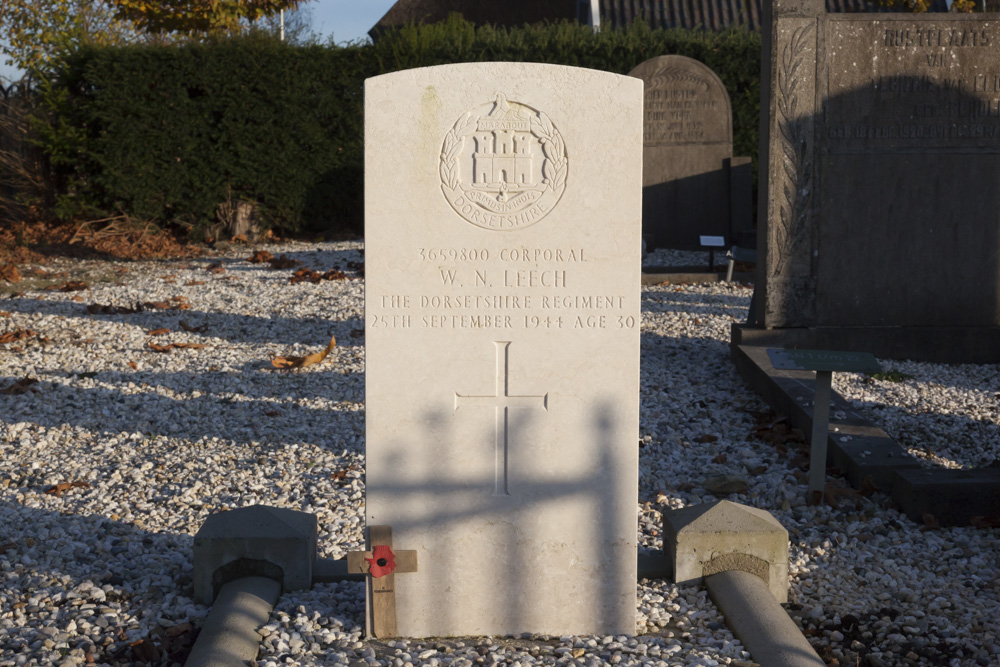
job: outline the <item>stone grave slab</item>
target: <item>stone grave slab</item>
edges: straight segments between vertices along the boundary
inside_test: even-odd
[[[758,249],[765,255],[759,265],[751,327],[734,332],[736,344],[868,350],[883,358],[954,362],[996,363],[1000,358],[1000,192],[995,184],[1000,165],[1000,23],[993,14],[826,14],[822,0],[774,0],[766,2],[763,71]],[[784,333],[777,342],[771,331]]]
[[[733,158],[732,114],[729,96],[721,80],[707,65],[685,56],[667,55],[648,59],[628,74],[644,80],[643,141],[643,235],[650,250],[657,248],[697,249],[701,247],[700,236],[723,236],[726,245],[734,241],[734,231],[752,230],[750,194],[751,179],[749,158]]]
[[[366,323],[366,523],[391,527],[394,549],[415,550],[420,567],[394,580],[397,633],[409,637],[460,635],[634,633],[635,612],[642,121],[642,83],[634,78],[570,67],[522,63],[474,63],[409,70],[368,79],[365,89]]]

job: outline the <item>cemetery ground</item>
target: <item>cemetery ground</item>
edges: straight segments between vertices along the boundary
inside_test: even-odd
[[[102,263],[100,283],[55,276],[20,293],[16,284],[0,300],[0,665],[180,664],[209,609],[192,601],[192,536],[210,513],[261,503],[315,513],[319,520],[319,557],[340,558],[362,546],[364,498],[364,398],[363,245],[349,242],[232,248],[206,258]],[[642,287],[640,443],[640,470],[637,529],[641,548],[661,548],[661,511],[725,498],[771,511],[790,533],[790,614],[829,665],[995,665],[1000,663],[1000,556],[995,516],[972,528],[913,524],[879,490],[852,491],[830,470],[827,505],[806,506],[806,445],[740,379],[729,357],[729,326],[746,318],[751,290],[734,282]],[[364,597],[361,583],[325,584],[283,595],[264,629],[258,665],[417,665],[566,664],[753,665],[701,587],[680,588],[665,580],[639,580],[637,586],[638,624],[634,635],[575,637],[536,636],[367,641],[363,637]],[[1000,376],[997,367],[883,361],[884,375],[836,374],[833,387],[928,466],[984,467],[1000,461]],[[332,335],[337,343],[320,363],[277,368],[327,348]],[[247,261],[259,249],[277,256],[273,261]]]

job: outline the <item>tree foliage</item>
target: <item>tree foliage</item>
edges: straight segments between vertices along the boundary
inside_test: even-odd
[[[6,63],[26,72],[36,72],[46,69],[61,56],[83,46],[98,46],[119,45],[134,42],[138,36],[135,26],[117,16],[112,6],[104,0],[5,0],[0,7],[0,34],[7,36],[5,42],[0,42],[0,50],[6,58]]]
[[[39,72],[49,69],[61,57],[81,47],[117,46],[138,43],[164,43],[186,41],[213,34],[237,34],[259,19],[277,14],[281,10],[294,9],[309,0],[0,0],[0,35],[7,35],[6,43],[0,43],[0,50],[6,58],[6,63],[27,72]]]
[[[239,32],[244,22],[252,23],[258,19],[276,14],[282,10],[293,9],[307,0],[113,0],[118,17],[132,22],[144,31],[151,33],[198,33]]]

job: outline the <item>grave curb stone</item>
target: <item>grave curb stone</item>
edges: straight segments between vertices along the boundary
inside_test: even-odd
[[[673,580],[679,585],[699,584],[705,576],[728,570],[741,570],[760,577],[778,602],[788,602],[788,533],[780,523],[767,511],[723,500],[663,512],[663,534],[664,552],[673,572]]]
[[[222,585],[239,577],[255,575],[278,579],[283,592],[311,588],[317,548],[318,526],[316,515],[304,512],[261,505],[255,505],[210,515],[194,537],[194,600],[202,604],[211,604]],[[228,571],[221,575],[221,581],[215,581],[217,572],[228,565]]]

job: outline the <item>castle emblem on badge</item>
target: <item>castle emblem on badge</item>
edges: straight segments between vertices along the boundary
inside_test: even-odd
[[[443,143],[440,166],[443,193],[454,210],[467,221],[485,229],[507,231],[526,227],[539,221],[555,207],[565,190],[568,162],[563,138],[545,114],[521,103],[508,100],[504,94],[498,93],[494,102],[484,104],[464,114],[447,134]]]

